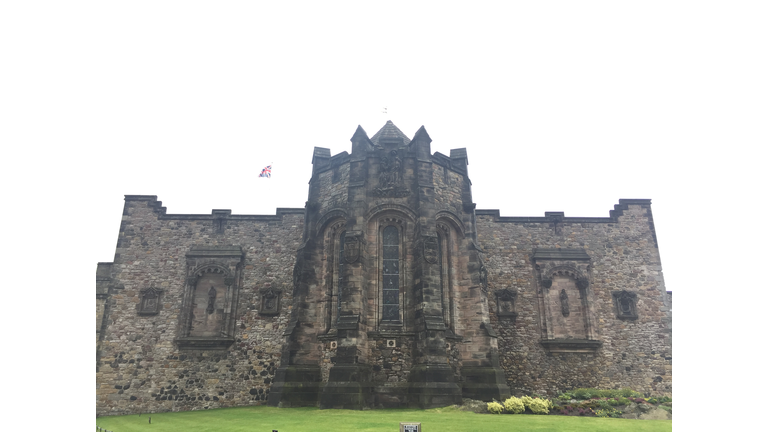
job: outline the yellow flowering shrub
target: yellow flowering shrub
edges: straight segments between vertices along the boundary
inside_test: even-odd
[[[528,406],[531,411],[535,414],[548,414],[551,405],[551,401],[544,399],[532,399]]]
[[[490,413],[495,414],[501,414],[504,410],[504,406],[503,406],[499,403],[494,401],[487,404],[487,409]]]
[[[525,406],[522,400],[513,396],[504,401],[504,408],[505,412],[513,414],[519,414],[525,412]]]
[[[529,396],[523,396],[520,398],[526,408],[530,408],[530,404],[532,400],[533,402],[533,398]]]

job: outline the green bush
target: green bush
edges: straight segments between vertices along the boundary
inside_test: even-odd
[[[575,399],[581,400],[590,399],[592,396],[595,389],[582,388],[578,388],[580,389],[576,389],[573,393]]]
[[[494,401],[487,404],[487,411],[493,414],[501,414],[504,410],[504,406],[503,406],[499,403]]]
[[[626,398],[633,397],[639,397],[643,396],[640,393],[628,388],[625,388],[620,390],[620,394],[621,396]]]
[[[567,393],[562,393],[556,397],[559,398],[557,399],[564,401],[568,401],[574,398],[572,393],[565,392]]]
[[[619,390],[611,389],[580,388],[579,388],[570,392],[564,392],[558,397],[564,400],[565,397],[568,397],[579,400],[585,400],[597,397],[607,398],[636,397],[641,397],[641,394],[633,390],[627,388]]]
[[[545,399],[532,399],[529,404],[528,408],[535,414],[548,414],[551,407],[551,402]]]
[[[609,400],[601,399],[596,402],[598,406],[599,407],[603,409],[607,409],[611,407],[611,401],[615,402],[615,400]]]
[[[504,401],[504,408],[505,412],[513,414],[520,414],[525,412],[526,407],[522,400],[513,396]]]
[[[595,411],[595,415],[598,417],[607,418],[619,418],[622,416],[623,412],[612,408],[607,408],[607,409]]]

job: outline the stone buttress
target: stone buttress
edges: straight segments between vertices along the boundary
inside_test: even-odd
[[[451,157],[430,153],[431,138],[422,126],[411,141],[390,121],[370,139],[360,126],[352,137],[352,152],[331,156],[329,149],[315,148],[303,243],[297,255],[291,323],[285,333],[284,363],[277,372],[269,398],[270,405],[283,406],[318,405],[322,408],[346,408],[418,406],[424,408],[460,403],[462,396],[486,400],[503,398],[510,393],[499,364],[495,334],[490,326],[483,261],[477,246],[472,201],[465,149],[453,151]]]

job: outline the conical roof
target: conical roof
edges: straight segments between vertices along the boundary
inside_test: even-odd
[[[384,126],[375,134],[370,139],[375,146],[402,142],[402,145],[408,145],[411,141],[400,129],[395,126],[391,120],[388,120]]]

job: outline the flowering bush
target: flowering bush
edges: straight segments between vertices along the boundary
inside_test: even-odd
[[[487,409],[490,413],[495,414],[501,414],[504,410],[504,406],[503,406],[499,403],[494,401],[487,404]]]
[[[551,401],[544,399],[532,399],[529,403],[528,408],[535,414],[548,414],[549,410],[552,406]]]
[[[520,414],[524,412],[526,408],[522,400],[513,396],[504,401],[504,408],[505,412],[513,414]]]
[[[526,408],[530,408],[530,404],[532,400],[533,402],[533,398],[528,396],[522,396],[520,399]]]

